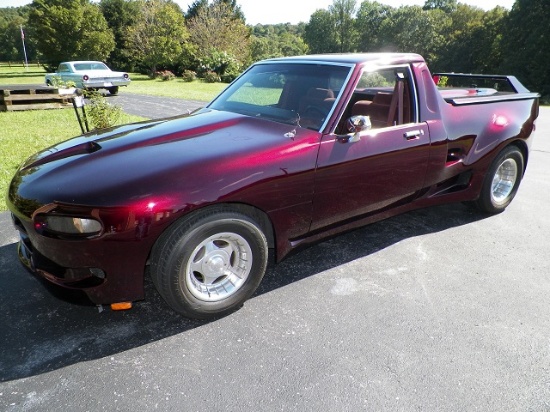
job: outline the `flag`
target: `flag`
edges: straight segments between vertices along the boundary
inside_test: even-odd
[[[24,40],[25,38],[24,32],[22,26],[20,26],[21,34],[21,39]]]

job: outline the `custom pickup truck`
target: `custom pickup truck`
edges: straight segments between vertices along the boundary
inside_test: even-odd
[[[178,312],[192,318],[214,318],[234,311],[255,292],[265,272],[270,247],[277,262],[302,245],[416,208],[451,202],[470,202],[486,213],[501,213],[513,199],[526,169],[538,108],[538,94],[529,92],[514,76],[432,74],[421,56],[414,54],[351,54],[347,55],[316,55],[266,60],[252,65],[207,106],[189,115],[120,126],[103,131],[94,131],[57,145],[27,159],[13,179],[7,198],[16,228],[20,231],[19,255],[22,262],[33,272],[57,285],[84,291],[92,302],[125,309],[144,297],[144,276],[149,274],[162,297]]]

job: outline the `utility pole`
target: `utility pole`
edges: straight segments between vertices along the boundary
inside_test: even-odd
[[[25,63],[25,67],[28,72],[28,63],[26,50],[25,43],[25,38],[23,28],[21,24],[20,26],[21,36],[23,47]]]

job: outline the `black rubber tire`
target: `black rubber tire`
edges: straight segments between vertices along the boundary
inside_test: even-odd
[[[109,88],[108,89],[108,90],[111,96],[112,95],[117,95],[119,91],[119,87],[118,86],[114,86]]]
[[[159,293],[174,310],[187,317],[197,319],[211,319],[224,316],[240,308],[245,301],[253,295],[262,280],[267,266],[268,250],[267,240],[260,227],[252,218],[224,207],[215,207],[194,213],[181,219],[166,230],[158,239],[152,251],[150,262],[150,271],[153,282]],[[210,301],[198,298],[191,289],[187,277],[187,265],[192,263],[192,259],[197,247],[203,242],[219,233],[232,233],[246,241],[252,256],[252,262],[249,273],[242,284],[227,297],[216,301]]]
[[[514,198],[520,185],[524,171],[524,157],[521,151],[515,146],[508,146],[499,153],[489,168],[485,177],[479,198],[474,205],[480,210],[487,213],[496,214],[504,211]],[[517,174],[511,190],[507,196],[503,199],[498,201],[493,197],[493,180],[499,169],[505,162],[511,162],[515,163]]]

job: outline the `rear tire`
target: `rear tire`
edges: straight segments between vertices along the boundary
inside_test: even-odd
[[[152,251],[150,268],[153,282],[161,296],[173,309],[187,317],[198,319],[210,319],[226,315],[238,309],[255,292],[263,277],[267,266],[268,248],[266,238],[257,223],[248,216],[223,207],[218,207],[192,214],[178,221],[159,238]]]
[[[117,86],[112,87],[108,88],[108,90],[111,96],[112,95],[117,95],[119,91],[119,87]]]
[[[479,198],[475,203],[476,207],[481,211],[494,214],[504,211],[514,198],[516,194],[522,179],[524,170],[524,158],[522,152],[515,146],[508,146],[500,152],[491,165],[486,174]]]

